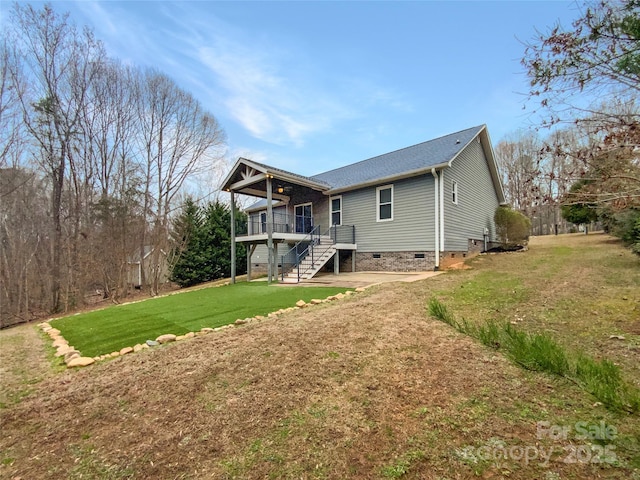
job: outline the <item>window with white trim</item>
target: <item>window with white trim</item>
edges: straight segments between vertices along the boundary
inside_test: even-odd
[[[388,186],[377,187],[377,221],[380,222],[385,221],[389,221],[393,220],[393,185],[386,185]]]
[[[336,197],[331,197],[330,201],[331,211],[331,226],[336,225],[342,225],[342,196],[338,196]]]
[[[458,204],[458,185],[456,181],[453,181],[452,184],[452,201],[454,204]]]

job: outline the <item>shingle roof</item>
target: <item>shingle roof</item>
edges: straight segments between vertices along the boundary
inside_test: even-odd
[[[454,158],[485,126],[481,125],[464,130],[365,160],[310,177],[315,181],[323,182],[331,186],[332,190],[344,189],[349,187],[384,179],[445,164]]]
[[[277,173],[277,172],[301,179],[301,180],[305,180],[312,183],[319,183],[327,187],[330,187],[330,185],[323,181],[312,177],[308,177],[281,169],[268,165],[258,162],[251,160],[252,163],[259,166],[264,168],[267,172]]]
[[[277,171],[312,182],[326,185],[329,189],[329,193],[348,190],[352,188],[358,188],[381,181],[391,180],[406,175],[428,170],[433,167],[442,166],[454,159],[486,126],[480,125],[388,153],[374,157],[309,177],[306,177],[255,162],[252,162],[271,171]],[[263,199],[250,206],[247,210],[253,210],[266,206],[266,200]]]

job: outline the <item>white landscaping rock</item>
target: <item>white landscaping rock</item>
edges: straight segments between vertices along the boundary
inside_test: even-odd
[[[68,341],[63,338],[59,337],[53,342],[52,346],[55,348],[62,347],[60,346],[68,345]]]
[[[55,355],[57,357],[63,356],[70,352],[75,350],[70,346],[65,344],[57,348]]]
[[[303,308],[307,306],[306,302],[304,300],[300,300],[296,302],[296,306],[300,308]]]
[[[68,365],[69,362],[74,359],[79,358],[81,357],[80,353],[76,351],[72,351],[65,355],[64,360],[65,358],[65,363]]]
[[[173,334],[164,334],[156,338],[156,341],[161,344],[167,343],[171,342],[176,341],[177,336]]]
[[[123,347],[119,352],[120,356],[125,355],[133,352],[135,350],[131,347]]]
[[[96,362],[95,361],[94,359],[90,357],[78,357],[71,360],[67,363],[67,368],[82,367],[87,366],[92,364]]]

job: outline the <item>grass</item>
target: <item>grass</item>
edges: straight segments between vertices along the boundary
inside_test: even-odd
[[[0,410],[0,477],[15,478],[170,478],[273,479],[386,478],[514,478],[532,480],[603,478],[640,480],[640,415],[604,406],[620,397],[606,397],[622,380],[640,387],[640,260],[603,235],[535,239],[528,252],[481,256],[468,262],[472,269],[451,271],[424,281],[379,285],[350,300],[284,314],[278,321],[260,322],[208,341],[183,342],[123,361],[98,364],[77,374],[36,374],[43,378],[27,397]],[[425,305],[435,297],[445,318],[465,335],[438,321],[425,321]],[[541,457],[528,462],[520,458],[525,450],[539,449]],[[605,437],[583,436],[603,425],[613,432]],[[9,344],[16,351],[33,351],[33,341]],[[47,366],[46,357],[38,354],[26,363],[32,371],[38,359]],[[542,465],[542,450],[553,453],[549,462]],[[0,357],[8,363],[19,357],[1,352]],[[602,452],[614,452],[615,462],[607,461]],[[0,383],[8,377],[0,364]],[[16,371],[15,388],[22,387]],[[31,326],[15,332],[37,330]]]
[[[576,354],[567,350],[546,333],[530,333],[517,328],[509,323],[490,320],[483,324],[474,324],[465,319],[458,321],[445,305],[436,298],[431,298],[428,305],[429,315],[453,327],[460,332],[480,340],[483,344],[497,350],[502,350],[515,363],[528,370],[545,372],[572,380],[594,396],[608,408],[633,413],[640,412],[640,390],[624,379],[619,367],[608,359],[596,360],[583,353]]]
[[[85,356],[95,356],[108,353],[156,338],[162,334],[170,333],[180,335],[206,327],[214,328],[232,323],[236,320],[268,313],[292,306],[299,300],[309,301],[314,298],[323,298],[345,291],[345,288],[325,287],[274,287],[262,282],[254,282],[202,289],[140,302],[111,307],[106,309],[53,320],[50,325],[60,330],[66,339]]]

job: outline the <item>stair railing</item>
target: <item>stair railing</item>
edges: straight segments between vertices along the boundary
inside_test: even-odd
[[[307,273],[315,267],[316,263],[316,259],[320,259],[327,252],[333,248],[336,243],[355,243],[355,226],[351,225],[344,225],[340,226],[333,226],[321,235],[319,226],[314,227],[310,233],[300,241],[295,244],[281,259],[281,278],[284,282],[285,270],[290,272],[295,269],[298,282]],[[305,258],[310,255],[311,257],[311,265],[307,268],[301,271],[300,265]],[[325,249],[319,249],[318,247],[321,243],[321,238],[330,238],[331,242]],[[286,263],[287,257],[294,260]],[[290,265],[290,268],[285,268],[285,265]]]
[[[306,272],[300,272],[300,264],[303,259],[311,253],[312,265],[315,264],[315,255],[313,246],[320,242],[320,224],[311,230],[305,237],[294,245],[288,252],[281,256],[281,277],[284,281],[285,271],[285,265],[290,263],[292,267],[297,269],[297,280],[300,281],[301,275]],[[286,262],[286,258],[293,258],[293,262]]]

